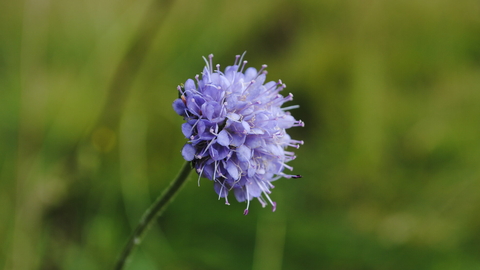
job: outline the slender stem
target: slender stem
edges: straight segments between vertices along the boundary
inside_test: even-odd
[[[170,185],[156,200],[146,211],[142,217],[139,223],[133,232],[125,246],[117,261],[115,265],[115,270],[119,270],[123,269],[129,257],[132,253],[135,248],[141,243],[143,237],[147,230],[153,222],[155,218],[159,216],[180,189],[184,184],[188,178],[191,168],[190,162],[186,162],[183,166],[176,178]]]

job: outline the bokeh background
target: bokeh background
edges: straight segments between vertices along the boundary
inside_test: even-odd
[[[145,209],[173,178],[183,163],[180,150],[185,142],[180,130],[182,120],[170,107],[177,94],[176,86],[200,73],[204,64],[201,57],[213,53],[215,62],[224,67],[233,63],[235,55],[245,52],[250,66],[269,64],[267,80],[283,80],[296,99],[288,105],[300,104],[292,113],[307,126],[290,130],[291,137],[306,141],[291,164],[303,179],[279,179],[271,196],[279,204],[275,213],[253,201],[248,217],[242,215],[245,204],[232,200],[230,207],[218,200],[210,181],[203,179],[199,188],[194,175],[150,232],[126,269],[251,269],[255,270],[304,269],[358,270],[363,269],[480,269],[480,3],[476,0],[407,0],[403,1],[355,0],[244,0],[240,1],[188,0],[28,0],[0,2],[0,269],[111,269],[116,257]]]

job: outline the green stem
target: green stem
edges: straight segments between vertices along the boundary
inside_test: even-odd
[[[115,265],[115,270],[119,270],[123,269],[129,257],[132,253],[135,248],[141,243],[143,237],[147,230],[153,222],[155,218],[159,216],[180,189],[184,184],[188,178],[191,168],[190,162],[186,162],[183,166],[180,172],[175,179],[170,185],[156,200],[146,211],[142,217],[139,223],[130,237],[118,259]]]

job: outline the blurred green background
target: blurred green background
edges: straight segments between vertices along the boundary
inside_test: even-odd
[[[233,63],[235,55],[245,52],[250,66],[269,65],[269,80],[282,79],[296,99],[287,105],[300,104],[292,113],[307,126],[289,130],[293,138],[306,141],[291,164],[302,179],[280,179],[270,196],[279,204],[275,213],[253,201],[248,217],[242,215],[245,204],[233,200],[229,207],[218,201],[210,181],[203,179],[199,188],[194,175],[149,233],[127,269],[251,269],[255,270],[316,269],[354,270],[367,269],[480,269],[480,3],[475,0],[338,1],[332,0],[244,0],[240,1],[186,0],[29,0],[0,2],[0,269],[111,269],[120,250],[145,209],[168,184],[183,164],[180,150],[185,142],[180,130],[182,120],[170,107],[177,94],[176,86],[200,73],[204,64],[201,57],[213,53],[215,62],[224,67]]]

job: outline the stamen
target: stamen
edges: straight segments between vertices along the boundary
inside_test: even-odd
[[[293,96],[294,95],[290,94],[285,97],[284,98],[281,94],[277,94],[276,96],[272,98],[270,102],[268,104],[271,106],[281,107],[282,104],[289,101],[293,100]]]
[[[200,169],[197,169],[197,172],[199,176],[197,182],[198,186],[200,186],[200,182],[201,176],[203,172],[205,165],[203,165],[203,166],[200,171]]]
[[[214,179],[214,182],[218,182],[222,185],[221,186],[218,196],[218,200],[222,199],[221,198],[221,195],[224,187],[224,183],[220,183],[220,181]]]
[[[201,114],[201,108],[196,102],[194,98],[191,98],[191,101],[195,104]]]
[[[267,74],[263,72],[265,71],[264,70],[268,67],[265,63],[264,66],[263,64],[260,70],[259,70],[256,77],[260,76],[262,73]]]
[[[215,141],[215,139],[212,139],[205,148],[203,152],[196,156],[197,159],[199,159],[203,158],[203,156],[209,148]],[[217,160],[216,162],[218,162]]]
[[[257,180],[256,182],[258,186],[259,186],[263,193],[268,194],[272,193],[271,192],[265,184],[270,182],[266,182],[261,180]]]
[[[293,147],[297,149],[301,148],[300,147],[299,145],[295,144],[289,144],[291,143],[287,144],[288,146]]]
[[[288,162],[296,159],[296,156],[286,156],[285,158],[285,162]]]
[[[182,88],[184,88],[179,85],[177,88],[177,89],[183,97],[185,95],[185,91],[182,91]]]
[[[238,60],[242,58],[241,57],[240,55],[236,55],[235,58],[234,65],[235,65],[239,64],[241,60],[240,61]]]
[[[256,198],[258,199],[258,200],[261,204],[262,208],[266,208],[265,207],[267,204],[263,199],[261,196]]]
[[[192,127],[192,130],[195,128],[198,123],[198,121],[199,123],[201,119],[197,119],[197,120]]]
[[[303,145],[304,143],[304,141],[302,140],[295,140],[291,139],[290,142],[292,145],[290,146],[297,145]]]
[[[294,127],[304,127],[305,125],[306,124],[302,121],[300,120],[294,124]]]
[[[243,73],[243,71],[245,67],[248,62],[249,61],[244,60],[246,61],[243,61],[242,65],[239,72]]]
[[[228,196],[227,195],[229,194],[226,194],[225,199],[225,203],[226,205],[230,205],[229,201],[228,200]]]
[[[265,196],[272,206],[272,212],[275,212],[276,208],[276,202],[272,201],[268,194],[264,192],[264,194]]]
[[[209,131],[210,131],[211,134],[218,136],[218,125],[215,125],[215,130],[212,126]]]
[[[250,81],[250,82],[245,88],[243,92],[243,93],[247,92],[247,91],[250,87],[251,86],[255,84],[256,80],[254,79]],[[246,99],[246,98],[245,94],[243,97]]]
[[[247,215],[248,213],[248,212],[250,201],[248,189],[248,185],[245,185],[246,192],[247,202],[247,206],[245,210],[244,211],[244,215]]]
[[[214,170],[213,179],[216,179],[216,174],[218,166],[218,161],[215,161],[214,164]]]
[[[271,90],[275,90],[278,88],[276,87],[282,84],[282,80],[278,80],[278,82],[271,87],[267,89],[267,93],[271,91]]]
[[[286,164],[282,162],[281,164],[286,168],[290,170],[291,171],[293,171],[293,167]]]
[[[295,153],[290,151],[284,151],[284,153],[287,157],[288,156],[294,157],[295,155]]]

